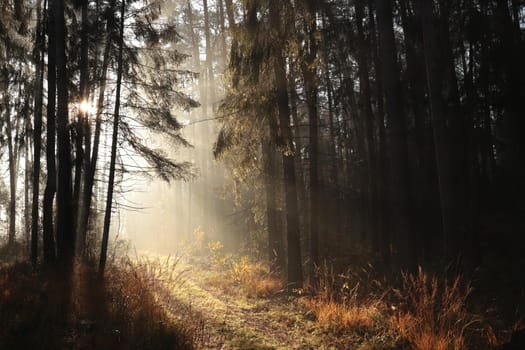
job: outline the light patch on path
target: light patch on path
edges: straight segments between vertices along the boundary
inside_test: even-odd
[[[186,270],[184,283],[171,287],[163,293],[158,293],[159,299],[176,318],[177,310],[169,310],[169,299],[174,298],[197,314],[201,315],[204,321],[202,331],[203,335],[197,341],[197,349],[219,349],[223,350],[232,349],[260,350],[281,349],[338,349],[336,338],[322,332],[300,307],[295,299],[288,299],[284,297],[276,297],[268,299],[248,299],[241,294],[236,296],[209,285],[209,277],[214,273],[198,267],[179,262],[176,269]]]

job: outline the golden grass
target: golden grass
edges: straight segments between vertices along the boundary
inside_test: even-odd
[[[69,278],[64,278],[63,272],[53,268],[34,273],[28,264],[18,264],[1,267],[0,275],[0,349],[59,349],[74,348],[79,350],[88,349],[192,349],[193,334],[189,328],[170,319],[151,290],[152,277],[145,274],[142,268],[137,268],[129,264],[120,263],[108,266],[104,281],[99,279],[95,269],[83,264],[76,264]]]
[[[227,271],[231,279],[242,288],[249,297],[268,297],[279,293],[284,290],[284,282],[278,275],[270,273],[269,265],[259,262],[252,262],[247,256],[243,256],[237,259],[234,258],[231,263],[231,267]]]
[[[371,305],[346,305],[342,303],[331,300],[325,300],[318,298],[304,298],[303,303],[310,311],[315,314],[318,324],[324,328],[338,332],[347,332],[364,333],[373,330],[376,325],[374,317],[379,312],[377,308]]]
[[[414,350],[460,350],[478,348],[473,346],[474,342],[482,342],[486,348],[490,347],[491,340],[483,336],[482,328],[483,322],[481,317],[470,312],[467,307],[467,300],[472,290],[469,284],[463,282],[460,276],[456,277],[452,282],[441,280],[434,276],[430,276],[420,268],[417,274],[403,274],[403,286],[401,290],[397,290],[396,294],[400,301],[399,307],[390,318],[390,327],[409,343]]]
[[[314,315],[319,325],[328,330],[339,332],[345,332],[362,334],[373,331],[378,325],[377,320],[379,320],[382,306],[382,302],[369,297],[361,297],[359,294],[360,283],[356,282],[352,284],[349,276],[344,274],[335,274],[332,266],[329,266],[325,263],[316,270],[316,279],[308,284],[305,294],[301,299],[302,302],[310,312]]]

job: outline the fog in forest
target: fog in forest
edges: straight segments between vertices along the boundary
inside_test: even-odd
[[[115,350],[208,349],[508,350],[525,349],[525,161],[525,0],[357,0],[0,0],[0,349],[111,349]]]
[[[123,195],[123,205],[116,216],[115,224],[119,229],[119,238],[130,241],[134,249],[176,254],[187,243],[193,239],[193,233],[199,230],[203,231],[209,240],[220,240],[229,250],[238,248],[234,233],[238,228],[238,220],[233,203],[233,183],[228,177],[223,166],[213,158],[213,141],[217,135],[215,121],[197,122],[191,120],[192,116],[197,121],[204,117],[197,111],[187,118],[189,124],[184,132],[185,137],[192,145],[192,149],[179,151],[173,155],[179,160],[192,162],[194,177],[186,181],[179,181],[168,183],[158,179],[146,179],[138,177],[124,181],[123,187],[132,186],[133,190]]]

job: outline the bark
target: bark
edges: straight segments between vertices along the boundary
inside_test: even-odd
[[[369,75],[368,57],[366,53],[370,51],[370,46],[366,39],[363,26],[364,12],[364,0],[356,0],[355,4],[357,32],[358,36],[358,59],[360,88],[359,103],[359,108],[362,113],[363,125],[365,137],[365,164],[366,174],[364,179],[365,201],[365,232],[370,238],[376,235],[373,224],[376,220],[375,217],[376,205],[374,201],[376,198],[376,192],[377,172],[375,168],[375,154],[374,127],[373,122],[374,116],[372,111],[371,96],[371,91]]]
[[[308,112],[309,134],[309,179],[310,195],[309,199],[310,213],[309,233],[310,237],[310,274],[312,281],[315,277],[315,271],[319,264],[319,191],[318,168],[318,120],[317,101],[318,89],[316,81],[317,71],[317,66],[316,62],[318,47],[315,36],[317,29],[317,7],[315,1],[306,1],[306,10],[305,17],[306,23],[305,28],[308,35],[306,56],[302,68],[306,101]]]
[[[56,107],[56,50],[54,30],[55,26],[54,12],[51,6],[54,0],[50,0],[47,20],[48,38],[49,36],[48,47],[48,69],[47,86],[48,94],[46,114],[47,121],[46,136],[46,160],[47,174],[46,187],[44,192],[43,207],[43,242],[44,262],[48,264],[54,262],[56,258],[54,218],[53,204],[56,191],[56,164],[55,159],[56,143],[56,121],[55,117]]]
[[[195,27],[194,22],[193,13],[190,0],[188,0],[187,4],[188,14],[188,23],[191,30],[191,35],[192,51],[194,70],[199,73],[199,79],[198,83],[199,87],[200,100],[204,115],[207,115],[207,97],[205,84],[204,79],[204,73],[201,67],[200,57],[199,42],[197,35],[195,35]]]
[[[370,30],[370,48],[376,48],[372,50],[372,60],[374,69],[375,85],[375,106],[376,110],[375,119],[375,123],[377,126],[377,156],[375,162],[378,176],[375,191],[376,195],[374,212],[377,213],[374,230],[376,233],[375,239],[372,240],[372,247],[380,252],[384,266],[390,266],[391,256],[390,248],[391,242],[390,232],[386,228],[386,218],[387,206],[386,202],[387,174],[388,170],[386,152],[386,141],[385,120],[382,69],[380,64],[376,23],[374,15],[374,0],[369,0],[368,3],[369,10],[368,15]]]
[[[428,233],[432,231],[428,224],[428,220],[431,209],[428,206],[429,189],[433,186],[428,175],[429,171],[430,162],[435,162],[433,155],[428,152],[425,123],[427,113],[425,107],[425,83],[424,58],[421,52],[416,50],[418,29],[414,27],[415,20],[410,13],[410,1],[404,0],[399,2],[406,54],[407,77],[408,83],[408,102],[410,114],[413,120],[414,130],[414,140],[410,147],[414,149],[415,156],[414,173],[412,184],[412,196],[411,200],[413,204],[415,217],[414,221],[415,239],[417,247],[425,247],[421,250],[420,259],[430,254],[430,250],[432,235]]]
[[[435,31],[434,22],[433,5],[431,0],[426,0],[421,2],[420,6],[423,34],[428,87],[433,130],[439,185],[444,246],[445,255],[447,259],[455,259],[459,251],[457,239],[460,233],[458,229],[458,215],[462,209],[457,207],[457,203],[454,197],[451,173],[450,149],[448,144],[449,138],[446,127],[445,107],[442,92],[442,74],[443,70],[438,61],[440,54],[437,45],[437,34]]]
[[[81,111],[79,113],[78,127],[84,140],[84,149],[82,149],[82,137],[77,140],[77,169],[75,177],[75,182],[77,202],[77,206],[75,214],[76,221],[75,226],[77,238],[77,252],[83,255],[85,248],[86,231],[82,230],[83,222],[83,213],[90,210],[85,207],[86,203],[86,188],[82,188],[82,182],[86,184],[86,179],[89,175],[91,147],[91,132],[88,111]],[[88,56],[89,52],[88,31],[88,0],[83,0],[82,4],[81,15],[82,21],[81,26],[81,51],[80,74],[80,103],[89,101],[89,65]],[[84,181],[81,181],[83,176]]]
[[[16,223],[16,171],[13,146],[12,135],[12,128],[11,117],[8,106],[6,112],[6,132],[8,140],[8,157],[9,179],[10,186],[9,209],[9,217],[8,240],[8,245],[13,245],[15,241]],[[5,105],[9,106],[9,100],[7,95],[4,100]]]
[[[32,204],[32,208],[31,215],[32,219],[31,226],[31,245],[30,255],[33,268],[36,267],[38,255],[38,240],[39,218],[39,204],[40,178],[41,162],[40,162],[42,138],[42,111],[43,95],[44,51],[44,39],[42,15],[42,1],[38,0],[37,5],[37,22],[36,41],[34,55],[34,59],[36,67],[35,95],[34,100],[34,124],[33,137],[34,147],[32,183],[33,183]]]
[[[234,11],[233,7],[232,0],[224,0],[225,2],[226,12],[228,19],[229,27],[232,28],[235,26],[235,22]]]
[[[287,224],[288,264],[288,291],[292,293],[294,289],[302,287],[302,268],[298,214],[297,201],[297,190],[296,185],[294,151],[291,128],[290,127],[290,112],[288,100],[286,65],[281,48],[277,48],[274,53],[274,75],[276,87],[278,111],[281,137],[285,143],[285,148],[283,152],[283,167],[285,187],[286,218]],[[270,1],[270,20],[272,27],[279,31],[281,24],[280,14],[278,12],[279,6],[276,0]]]
[[[393,27],[392,10],[392,1],[376,0],[377,20],[377,26],[379,37],[379,54],[382,66],[382,74],[388,121],[389,141],[388,149],[389,153],[389,196],[388,200],[390,212],[389,219],[389,224],[398,249],[398,262],[401,268],[410,269],[415,267],[414,250],[411,245],[412,241],[409,235],[411,231],[408,196],[409,192],[408,177],[408,163],[406,133],[406,125],[402,103],[403,99],[401,94],[402,90],[399,75],[399,71]]]
[[[93,142],[93,150],[85,174],[82,211],[79,220],[81,240],[80,243],[85,247],[80,247],[79,251],[85,253],[85,248],[88,226],[91,215],[91,207],[93,200],[95,176],[97,165],[100,141],[102,117],[102,113],[104,109],[106,86],[108,65],[109,65],[111,42],[109,33],[113,25],[112,20],[113,16],[109,16],[108,22],[106,25],[106,31],[107,35],[104,49],[100,80],[99,93],[97,101],[95,121],[95,128]],[[112,14],[115,10],[116,2],[113,0],[110,6]],[[86,146],[86,158],[90,156]]]
[[[222,67],[226,67],[227,65],[227,50],[226,37],[225,16],[224,11],[223,0],[218,0],[217,4],[218,8],[218,19],[220,27],[221,33],[220,31],[221,49],[221,61]]]
[[[117,150],[118,133],[120,114],[120,99],[122,78],[123,62],[124,30],[125,0],[122,0],[121,10],[118,59],[116,94],[115,99],[114,120],[112,138],[110,163],[106,207],[104,221],[103,233],[101,250],[99,268],[99,274],[103,276],[105,268],[107,256],[107,251],[111,216],[115,175],[116,156]]]
[[[275,179],[277,173],[276,164],[276,152],[274,148],[274,143],[275,139],[272,138],[261,141],[263,142],[263,151],[265,174],[266,211],[267,217],[268,243],[268,255],[272,272],[282,270],[285,268],[283,249],[283,245],[281,233],[278,227],[278,202],[275,189],[278,185]],[[270,117],[269,119],[274,119]]]
[[[64,0],[53,0],[55,20],[56,54],[57,80],[57,114],[56,118],[57,128],[57,137],[58,147],[57,151],[58,169],[57,194],[57,240],[58,256],[59,260],[65,262],[67,266],[71,263],[74,255],[75,237],[73,227],[72,192],[71,160],[70,156],[71,146],[68,128],[68,82],[66,62],[64,4]]]
[[[213,61],[212,48],[210,28],[209,21],[208,0],[203,0],[204,22],[205,45],[206,61],[206,73],[207,101],[208,105],[212,106],[215,102],[215,87],[213,67]]]

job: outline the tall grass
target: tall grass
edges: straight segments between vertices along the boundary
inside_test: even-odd
[[[464,281],[461,276],[457,276],[451,281],[435,276],[431,276],[420,268],[416,274],[402,274],[403,285],[401,290],[394,290],[400,304],[391,317],[391,327],[401,335],[416,350],[453,350],[476,349],[480,346],[488,348],[494,345],[495,339],[491,335],[490,329],[487,330],[483,318],[469,311],[467,302],[472,290],[470,284]]]
[[[159,277],[159,273],[151,273],[158,269],[145,263],[137,266],[122,260],[108,266],[104,281],[100,280],[95,269],[85,264],[76,264],[69,279],[52,268],[34,272],[28,264],[22,263],[0,267],[0,349],[118,349],[192,349],[194,336],[192,328],[180,321],[169,317],[152,289]]]
[[[268,297],[284,291],[284,282],[282,278],[275,273],[271,272],[268,264],[260,262],[251,262],[247,256],[243,256],[236,259],[232,259],[231,264],[227,272],[232,280],[242,288],[249,297]]]
[[[374,349],[387,349],[391,346],[417,350],[449,350],[492,349],[499,343],[493,330],[481,316],[470,311],[468,307],[468,300],[473,288],[459,276],[449,282],[445,279],[430,275],[421,268],[414,274],[402,273],[402,286],[398,289],[387,287],[386,283],[380,283],[371,276],[368,278],[349,273],[337,274],[326,263],[317,270],[316,278],[302,298],[302,302],[315,317],[316,321],[324,328],[341,333],[374,334],[378,337],[393,339],[391,343],[385,342],[383,347],[375,345]]]
[[[325,263],[316,269],[316,275],[314,280],[310,281],[305,291],[305,296],[301,299],[303,303],[315,317],[317,321],[323,328],[337,332],[350,332],[362,334],[373,331],[378,325],[378,320],[380,320],[380,311],[383,306],[380,298],[376,299],[362,295],[361,292],[360,282],[351,278],[349,274],[338,274],[334,273],[334,268]]]

